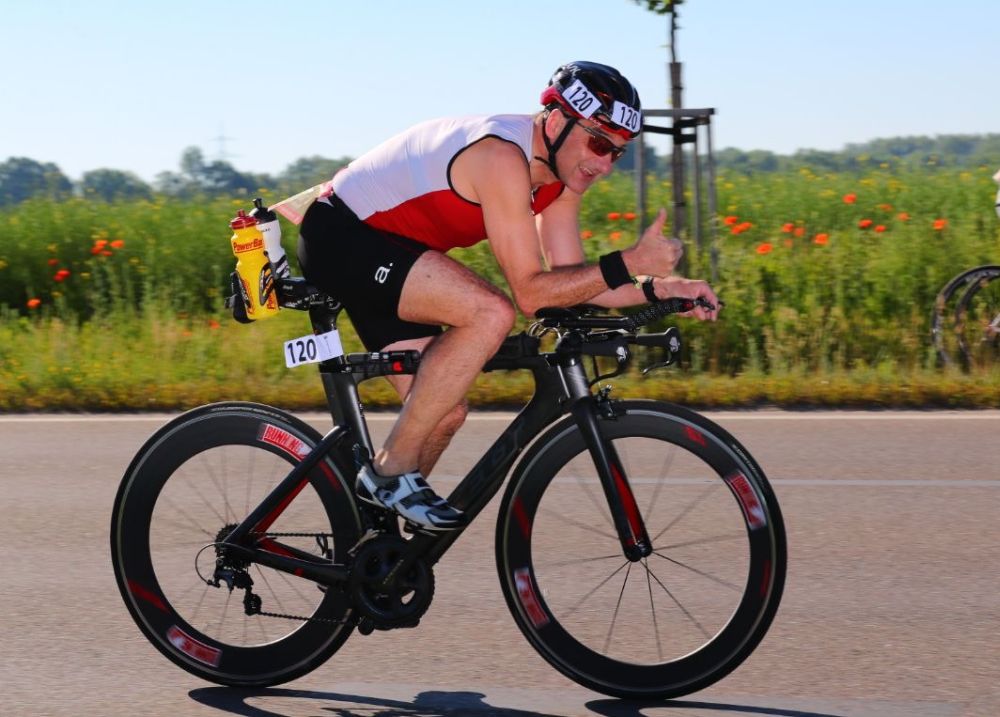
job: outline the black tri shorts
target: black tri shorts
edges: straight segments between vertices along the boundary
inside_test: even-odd
[[[316,200],[306,212],[300,227],[298,258],[302,274],[306,280],[342,303],[365,348],[370,351],[378,351],[397,341],[439,335],[442,331],[441,326],[407,322],[398,317],[398,307],[404,282],[414,263],[428,247],[409,238],[372,228],[362,221],[336,195]]]

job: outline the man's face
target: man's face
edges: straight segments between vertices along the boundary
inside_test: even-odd
[[[620,137],[608,134],[596,123],[586,119],[578,120],[557,155],[560,176],[570,189],[579,193],[586,191],[597,179],[610,173],[614,161],[622,154],[627,142]]]

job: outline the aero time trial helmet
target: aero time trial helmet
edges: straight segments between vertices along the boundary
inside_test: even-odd
[[[628,80],[617,70],[609,66],[593,62],[578,61],[564,64],[556,70],[541,96],[541,103],[548,109],[560,108],[572,117],[589,119],[601,125],[603,129],[629,140],[633,139],[640,133],[642,125],[641,104],[638,93]]]

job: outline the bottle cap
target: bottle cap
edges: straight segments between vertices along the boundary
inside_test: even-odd
[[[262,198],[259,197],[254,199],[253,203],[255,208],[249,214],[256,219],[259,224],[264,224],[273,221],[277,219],[277,215],[264,206]]]
[[[248,216],[243,209],[237,211],[237,216],[231,220],[230,225],[232,229],[239,229],[254,226],[257,224],[257,219],[252,216]]]

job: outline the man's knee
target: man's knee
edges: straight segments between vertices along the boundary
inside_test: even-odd
[[[489,326],[497,336],[505,337],[513,328],[516,318],[516,310],[509,298],[499,291],[495,294],[489,294],[489,298],[482,301],[478,310],[475,323],[479,326]]]

